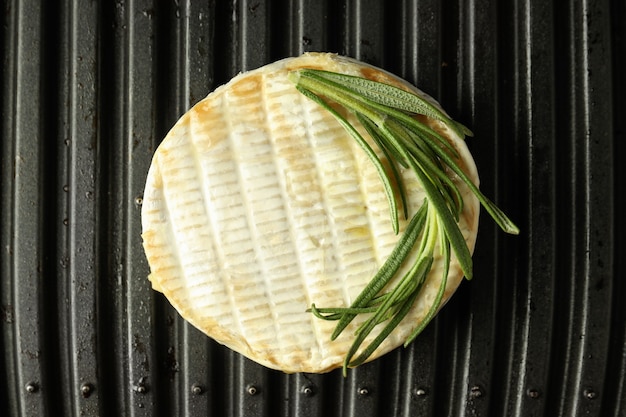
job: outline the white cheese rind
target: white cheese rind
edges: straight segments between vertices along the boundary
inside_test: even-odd
[[[385,72],[350,59],[330,54],[308,54],[288,59],[239,75],[198,103],[178,121],[156,151],[147,177],[142,214],[144,247],[151,269],[150,279],[155,290],[162,291],[181,316],[219,342],[264,365],[287,372],[325,372],[340,366],[351,344],[354,331],[363,319],[359,317],[333,342],[329,338],[336,323],[319,320],[305,310],[314,302],[318,307],[348,306],[388,257],[399,237],[392,232],[388,205],[378,174],[361,149],[326,110],[302,96],[287,78],[289,70],[307,66],[383,79],[416,92],[415,88]],[[401,345],[431,306],[440,281],[441,266],[438,260],[413,310],[369,359],[373,359]],[[473,250],[478,222],[479,203],[464,185],[459,185],[466,205],[459,224],[469,246]],[[412,215],[425,196],[411,171],[403,172]],[[464,142],[449,130],[445,132],[462,156],[468,175],[478,183],[476,168]],[[444,299],[448,299],[463,278],[457,261],[453,258]]]

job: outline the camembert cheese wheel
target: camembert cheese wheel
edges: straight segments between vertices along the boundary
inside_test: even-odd
[[[360,76],[409,90],[434,101],[408,83],[384,71],[352,59],[328,53],[311,53],[295,58],[288,58],[239,75],[207,96],[181,117],[156,150],[147,176],[142,209],[143,244],[151,271],[149,278],[154,289],[163,293],[184,319],[216,341],[265,366],[287,372],[322,373],[341,367],[357,327],[366,318],[359,316],[333,342],[329,339],[336,323],[319,319],[306,310],[314,303],[317,307],[348,307],[389,256],[407,223],[401,215],[399,235],[393,232],[386,195],[377,172],[360,147],[329,112],[300,93],[287,76],[292,69],[313,68]],[[436,259],[421,293],[408,315],[370,357],[370,361],[401,345],[429,311],[441,283],[442,259]],[[464,199],[464,208],[458,224],[472,252],[478,226],[479,202],[466,185],[454,178]],[[438,121],[427,122],[445,136],[461,155],[461,166],[474,183],[479,184],[476,167],[464,141]],[[400,168],[405,185],[411,215],[423,202],[424,192],[412,171]],[[453,255],[443,302],[456,290],[464,275]],[[358,126],[353,115],[345,113],[346,119]],[[360,130],[365,139],[371,141],[364,129]]]

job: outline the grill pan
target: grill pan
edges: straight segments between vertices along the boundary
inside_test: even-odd
[[[384,2],[375,0],[307,1],[188,1],[8,1],[3,3],[0,19],[1,92],[0,347],[0,415],[11,416],[392,416],[626,416],[626,303],[624,221],[626,98],[626,2],[615,0],[574,0],[556,5],[542,0],[443,2],[433,0]],[[438,99],[451,115],[475,131],[468,141],[481,175],[481,188],[520,225],[520,237],[505,236],[484,215],[474,257],[474,280],[466,282],[415,343],[341,376],[341,370],[322,375],[286,374],[268,370],[220,346],[183,321],[161,295],[151,290],[140,235],[140,209],[145,178],[153,151],[177,118],[206,94],[238,73],[303,51],[329,51],[351,56],[398,74]]]

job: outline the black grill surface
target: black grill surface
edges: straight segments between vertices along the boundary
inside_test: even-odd
[[[0,13],[1,98],[0,339],[0,415],[7,416],[533,416],[626,416],[626,259],[624,210],[626,183],[626,2],[619,0],[584,0],[567,2],[474,0],[466,1],[412,0],[268,1],[29,1],[7,0]],[[475,136],[468,141],[481,175],[481,187],[519,224],[522,235],[513,238],[502,233],[483,215],[475,256],[474,280],[466,282],[429,327],[410,347],[399,349],[342,377],[340,370],[323,375],[285,374],[264,368],[218,345],[184,322],[147,280],[148,268],[141,245],[140,209],[144,182],[152,154],[168,130],[188,108],[238,72],[306,51],[331,51],[355,57],[398,74],[437,98],[453,116],[474,130]]]

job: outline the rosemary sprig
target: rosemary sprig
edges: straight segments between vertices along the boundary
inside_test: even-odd
[[[455,255],[466,278],[472,278],[472,257],[458,224],[463,207],[463,198],[457,186],[445,172],[449,169],[464,182],[499,226],[507,233],[518,234],[520,230],[495,204],[485,197],[457,163],[460,157],[452,144],[438,132],[419,120],[415,115],[423,115],[441,122],[462,138],[472,134],[468,128],[453,120],[431,103],[419,96],[390,85],[355,76],[312,69],[300,69],[290,72],[289,77],[299,91],[331,113],[360,146],[374,165],[381,180],[388,200],[393,230],[397,234],[399,229],[397,198],[400,199],[405,218],[410,218],[405,189],[396,164],[411,169],[424,189],[426,198],[411,219],[387,260],[349,307],[317,307],[314,303],[309,310],[318,318],[338,321],[330,339],[336,339],[358,314],[367,314],[368,318],[357,328],[354,341],[344,360],[344,376],[348,367],[358,366],[366,361],[409,312],[420,292],[436,256],[441,254],[444,264],[440,285],[435,301],[426,315],[406,340],[405,345],[417,337],[438,311],[445,291],[451,258],[451,252]],[[356,127],[330,105],[331,101],[338,104],[354,115],[390,164],[390,173],[386,170],[381,160]],[[389,284],[412,253],[414,260],[408,271],[389,289]],[[384,324],[372,341],[359,353],[360,348],[368,337],[380,324]],[[393,182],[399,185],[394,191]]]

